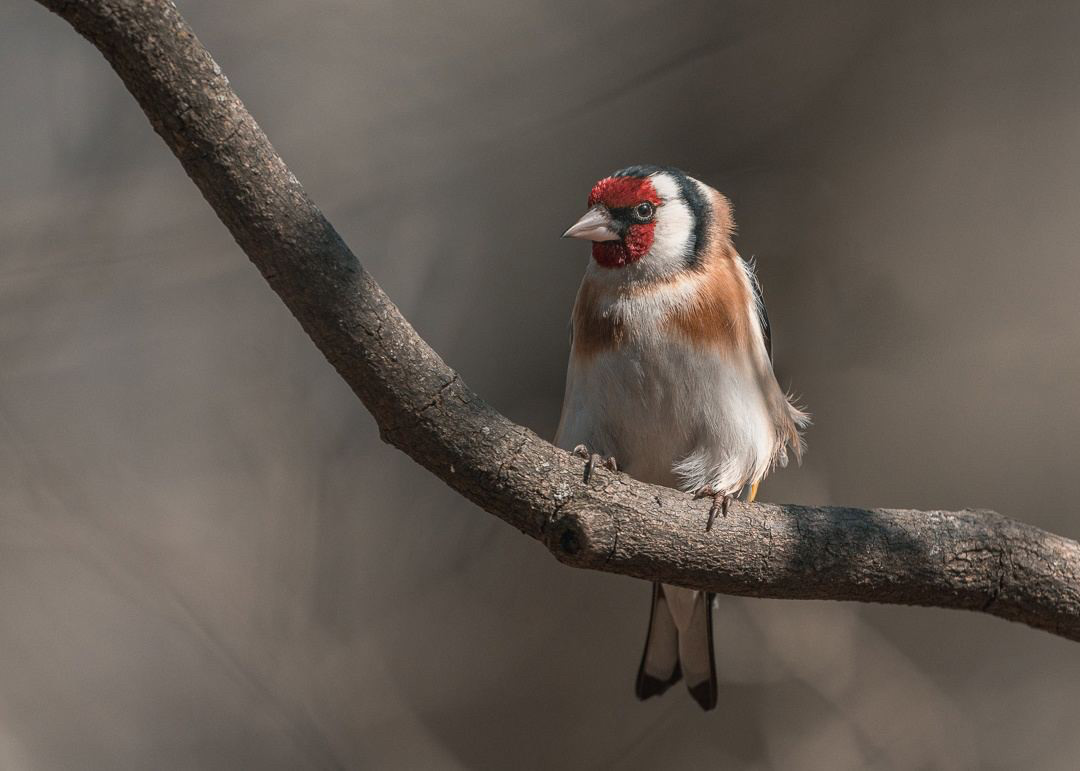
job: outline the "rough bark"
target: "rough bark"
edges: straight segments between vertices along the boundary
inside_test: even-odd
[[[232,235],[325,355],[375,417],[384,440],[402,450],[471,501],[546,545],[562,563],[738,595],[868,601],[979,610],[1080,641],[1080,544],[987,511],[946,512],[733,503],[728,517],[706,532],[707,502],[598,469],[589,484],[583,483],[583,463],[488,407],[414,331],[304,192],[172,3],[165,0],[38,0],[67,21],[102,52]]]

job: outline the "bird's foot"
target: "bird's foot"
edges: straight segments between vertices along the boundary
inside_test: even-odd
[[[729,494],[716,492],[711,486],[706,486],[695,493],[695,498],[711,497],[713,499],[710,509],[706,527],[706,532],[710,531],[717,513],[720,512],[722,517],[726,518],[731,497]]]
[[[618,472],[618,467],[615,458],[611,456],[603,457],[597,454],[591,452],[587,446],[583,444],[579,444],[572,451],[573,454],[586,460],[586,463],[583,475],[583,483],[588,484],[591,478],[593,471],[598,460],[603,467],[613,472]]]

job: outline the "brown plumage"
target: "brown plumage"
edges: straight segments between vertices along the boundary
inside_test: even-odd
[[[601,300],[610,299],[604,287],[595,282],[587,280],[581,284],[572,314],[573,352],[574,358],[589,359],[603,351],[618,349],[624,338],[624,323]]]

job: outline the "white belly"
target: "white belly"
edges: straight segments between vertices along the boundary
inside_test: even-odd
[[[777,448],[776,432],[760,377],[748,359],[694,348],[688,343],[654,338],[624,343],[618,350],[602,352],[587,359],[571,356],[563,412],[556,443],[567,450],[584,443],[592,451],[614,456],[621,470],[640,480],[695,491],[709,484],[718,492],[735,494],[745,485],[758,481],[769,469]]]

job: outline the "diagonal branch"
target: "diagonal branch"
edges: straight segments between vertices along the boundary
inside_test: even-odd
[[[940,512],[735,503],[727,519],[707,533],[704,526],[708,503],[598,469],[588,485],[582,482],[582,462],[500,415],[475,395],[410,326],[311,201],[229,85],[227,79],[169,0],[38,0],[65,19],[102,52],[233,236],[315,343],[376,418],[382,436],[470,500],[544,544],[564,563],[732,594],[765,597],[871,601],[979,610],[1080,641],[1080,544],[987,511]]]

